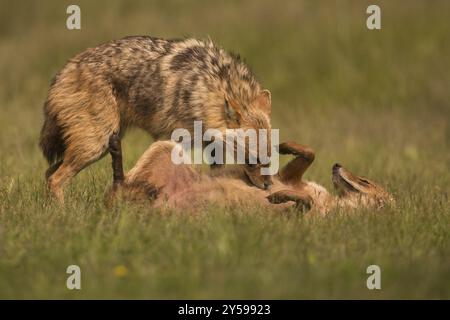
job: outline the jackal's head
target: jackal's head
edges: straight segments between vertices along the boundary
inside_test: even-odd
[[[268,160],[271,156],[271,126],[270,122],[271,104],[271,95],[269,90],[262,90],[251,102],[245,105],[231,98],[225,97],[224,104],[227,123],[227,127],[235,129],[238,128],[246,132],[250,129],[255,130],[255,143],[251,145],[250,140],[251,135],[245,135],[245,153],[246,163],[244,166],[244,170],[251,183],[262,189],[268,189],[272,183],[271,176],[261,174],[261,168],[268,165]],[[252,164],[250,160],[250,154],[253,154],[257,162]]]
[[[227,124],[227,128],[257,129],[265,129],[270,131],[271,127],[270,121],[271,107],[271,94],[269,90],[261,90],[260,92],[252,101],[245,103],[231,97],[224,97],[224,106]]]
[[[268,190],[272,184],[273,184],[271,175],[262,175],[261,173],[261,169],[266,166],[268,166],[269,165],[257,164],[247,164],[243,166],[245,174],[252,184],[261,189]]]
[[[379,185],[372,181],[366,178],[357,176],[344,168],[339,164],[335,164],[332,169],[332,180],[335,188],[341,200],[346,202],[346,204],[354,207],[363,206],[381,208],[394,201],[393,197]]]

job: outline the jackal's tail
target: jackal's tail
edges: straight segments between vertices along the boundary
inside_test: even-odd
[[[45,157],[50,165],[60,160],[63,156],[66,148],[62,133],[61,126],[58,124],[56,115],[48,113],[46,110],[44,124],[41,130],[40,140],[39,144]]]

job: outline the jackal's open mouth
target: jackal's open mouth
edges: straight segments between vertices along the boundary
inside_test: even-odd
[[[339,175],[339,169],[343,167],[338,163],[337,163],[335,164],[334,164],[332,168],[332,172],[333,176],[338,175]]]
[[[243,166],[245,174],[251,184],[259,188],[264,190],[268,190],[271,186],[273,183],[272,179],[270,175],[262,175],[260,171],[262,167],[264,167],[265,166],[260,164],[252,165],[248,165],[248,164]]]
[[[364,193],[368,192],[372,185],[370,181],[365,178],[356,176],[346,169],[339,164],[337,162],[332,169],[332,180],[334,185],[338,192],[344,193],[353,192]]]
[[[382,198],[391,199],[392,197],[381,186],[374,182],[364,177],[358,176],[355,175],[348,170],[343,167],[339,164],[335,164],[332,169],[332,180],[335,187],[338,192],[342,194],[356,193],[364,195],[369,195],[374,196],[378,198]]]

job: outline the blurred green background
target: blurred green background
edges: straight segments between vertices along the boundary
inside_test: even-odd
[[[450,298],[449,198],[450,168],[450,1],[444,1],[130,1],[75,1],[81,8],[81,30],[66,30],[66,8],[72,1],[2,1],[0,10],[0,298],[410,298]],[[125,205],[110,212],[103,205],[103,195],[110,183],[111,174],[107,158],[82,172],[68,190],[66,207],[62,209],[47,201],[43,176],[46,164],[37,146],[39,133],[43,120],[42,107],[51,78],[61,69],[67,59],[88,47],[128,35],[148,35],[171,38],[184,36],[213,39],[217,44],[244,57],[263,86],[271,90],[273,102],[272,126],[280,129],[281,140],[290,139],[314,147],[317,157],[306,177],[331,188],[331,165],[338,161],[356,173],[368,176],[386,186],[397,197],[397,206],[378,213],[367,211],[338,213],[328,218],[273,215],[258,209],[233,210],[209,208],[194,218],[178,213],[167,216],[144,208]],[[129,169],[152,141],[148,135],[139,131],[131,131],[124,140],[125,168]],[[65,268],[70,264],[80,264],[85,282],[81,291],[73,292],[65,288]],[[379,264],[383,270],[382,291],[367,291],[365,268],[370,264]],[[366,28],[366,9],[369,4],[379,4],[382,14],[382,29],[371,31]]]

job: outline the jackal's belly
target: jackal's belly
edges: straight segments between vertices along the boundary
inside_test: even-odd
[[[269,192],[249,185],[243,181],[231,178],[219,178],[215,179],[209,179],[195,183],[189,187],[170,194],[164,194],[159,198],[155,204],[158,207],[163,206],[167,206],[171,208],[192,211],[196,211],[206,206],[225,207],[240,207],[265,206],[269,204],[266,198]]]

